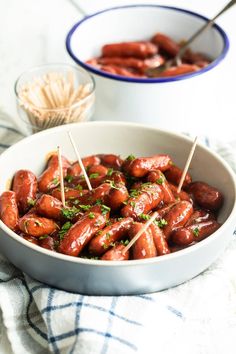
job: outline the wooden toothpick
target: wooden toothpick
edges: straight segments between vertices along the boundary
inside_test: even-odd
[[[197,144],[197,141],[198,137],[196,136],[195,138],[191,149],[186,163],[180,180],[177,190],[177,193],[180,193],[182,186],[190,164]]]
[[[58,146],[57,149],[58,158],[59,166],[60,182],[61,195],[61,199],[64,209],[66,205],[65,204],[65,199],[64,182],[63,169],[62,165],[61,150],[60,146]]]
[[[132,238],[128,245],[123,249],[122,253],[125,254],[131,247],[139,238],[146,230],[155,219],[157,218],[158,214],[157,212],[154,212],[150,219],[146,222],[136,235]]]
[[[92,189],[92,185],[91,187],[90,181],[85,169],[81,158],[78,150],[76,146],[70,131],[67,132],[69,137],[75,153],[79,164],[85,178],[85,180],[87,184],[89,191],[93,190]]]

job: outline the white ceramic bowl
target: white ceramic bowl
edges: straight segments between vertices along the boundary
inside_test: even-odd
[[[144,40],[151,38],[157,32],[162,32],[177,40],[187,39],[206,22],[206,18],[196,13],[177,8],[157,5],[132,5],[108,9],[87,17],[73,26],[66,39],[66,44],[68,52],[75,62],[93,74],[96,82],[96,107],[94,119],[99,120],[121,120],[138,122],[155,125],[161,128],[182,132],[204,133],[212,131],[213,125],[215,128],[220,117],[216,103],[224,94],[225,88],[220,86],[220,76],[225,74],[222,68],[222,61],[228,52],[229,42],[226,33],[216,24],[195,41],[192,46],[193,50],[203,52],[213,59],[211,64],[197,72],[170,78],[138,79],[116,76],[101,71],[86,64],[85,60],[101,55],[101,47],[105,44],[123,41]]]
[[[44,249],[25,240],[16,234],[0,221],[0,250],[13,264],[34,278],[59,288],[82,293],[100,295],[137,294],[157,291],[174,286],[194,277],[204,270],[220,255],[231,238],[235,226],[236,210],[236,186],[234,174],[224,161],[208,149],[198,144],[190,170],[194,180],[202,180],[211,184],[221,190],[225,199],[224,204],[219,216],[219,221],[224,224],[211,236],[195,245],[175,253],[145,260],[136,260],[119,262],[88,260],[64,255]],[[45,156],[60,144],[64,155],[75,161],[74,153],[67,135],[67,129],[71,131],[80,148],[82,156],[99,153],[115,153],[125,157],[131,153],[137,156],[148,156],[158,153],[169,153],[178,166],[183,166],[192,144],[191,140],[186,137],[157,129],[131,123],[113,122],[87,122],[57,127],[38,133],[23,140],[10,148],[0,156],[0,168],[1,172],[0,187],[0,194],[5,190],[6,185],[18,169],[29,169],[39,175],[45,166]]]

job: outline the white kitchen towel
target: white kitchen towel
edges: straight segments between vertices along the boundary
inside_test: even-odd
[[[191,280],[174,288],[152,294],[133,296],[105,297],[85,296],[55,289],[32,279],[11,265],[4,257],[0,255],[0,354],[18,354],[56,353],[63,354],[130,354],[134,353],[145,354],[170,354],[174,353],[211,354],[235,354],[236,312],[236,237],[232,234],[232,240],[227,249],[215,263],[203,273]],[[0,125],[0,146],[2,150],[22,137],[10,124],[3,121]],[[236,171],[236,154],[230,145],[214,144],[212,147],[222,155]],[[205,143],[211,146],[211,141],[205,138]]]

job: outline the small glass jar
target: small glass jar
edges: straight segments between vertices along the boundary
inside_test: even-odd
[[[28,135],[42,130],[61,125],[70,123],[86,121],[90,119],[94,113],[95,91],[95,83],[93,77],[83,69],[69,64],[47,64],[41,66],[35,67],[27,71],[20,75],[15,84],[15,91],[17,102],[17,108],[19,116],[26,126]]]

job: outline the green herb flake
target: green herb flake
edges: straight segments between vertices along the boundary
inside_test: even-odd
[[[135,208],[136,204],[134,201],[131,201],[130,204],[132,208]]]
[[[94,179],[100,176],[99,173],[93,173],[89,175],[89,177],[90,179]]]
[[[95,214],[91,212],[88,214],[88,216],[90,219],[94,219],[95,218]]]
[[[72,182],[74,177],[70,175],[67,175],[65,178],[65,180],[69,183],[71,183]]]
[[[61,229],[58,234],[59,236],[60,241],[63,240],[63,239],[65,235],[72,226],[73,224],[69,221],[66,222],[66,223],[62,225]]]
[[[29,206],[34,206],[36,204],[36,200],[32,199],[33,198],[29,198],[28,197],[27,202]]]
[[[108,245],[104,243],[102,246],[105,250],[108,249],[109,246]]]
[[[161,219],[157,221],[155,221],[155,223],[158,227],[162,228],[168,224],[168,223],[165,219]]]
[[[109,181],[111,188],[118,190],[120,190],[120,188],[116,187],[115,182],[113,181]]]
[[[46,239],[49,235],[46,234],[41,236],[40,235],[39,240],[41,240]]]
[[[112,169],[114,168],[108,168],[107,175],[107,176],[111,176],[114,170]]]
[[[102,205],[102,200],[101,199],[97,199],[96,203],[94,204],[97,205]]]
[[[125,159],[128,161],[133,161],[136,157],[132,154],[131,154]]]
[[[64,217],[70,220],[74,218],[76,215],[77,214],[78,214],[80,210],[74,206],[70,208],[62,208],[61,212],[63,216]]]
[[[60,178],[56,177],[51,181],[51,185],[58,185],[59,183],[59,179]]]
[[[89,205],[81,205],[80,203],[79,207],[82,211],[86,211],[90,210],[91,206]]]
[[[156,182],[157,184],[162,185],[164,183],[164,179],[165,178],[161,177],[157,179]]]
[[[106,232],[105,239],[109,239],[111,236],[112,235],[108,232],[107,234]]]
[[[127,246],[129,244],[129,240],[127,239],[125,240],[121,240],[120,243],[125,246]]]
[[[101,206],[101,211],[103,215],[106,215],[109,211],[110,213],[110,207],[107,206],[103,204]]]
[[[198,237],[199,235],[199,229],[197,226],[195,229],[194,227],[193,233],[194,237]]]
[[[76,190],[82,191],[83,189],[83,187],[79,184],[73,188],[77,189]]]
[[[150,219],[150,215],[146,214],[140,214],[139,217],[144,220],[149,220]]]
[[[140,193],[141,192],[136,189],[130,189],[130,197],[135,198],[140,194]]]

